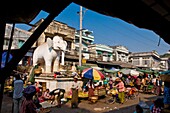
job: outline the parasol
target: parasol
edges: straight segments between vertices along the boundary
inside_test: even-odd
[[[92,68],[86,68],[88,69],[84,69],[82,73],[82,77],[95,80],[99,80],[104,78],[105,77],[103,73],[96,69]]]

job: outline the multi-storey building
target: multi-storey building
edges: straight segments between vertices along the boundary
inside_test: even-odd
[[[143,68],[148,68],[156,70],[160,70],[160,65],[161,59],[157,52],[156,51],[153,51],[149,52],[142,52],[134,53],[130,54],[130,57],[129,57],[132,64],[138,67]]]
[[[85,59],[89,59],[89,54],[88,45],[93,44],[94,40],[93,32],[87,29],[82,29],[82,54]],[[75,48],[76,52],[79,52],[79,50],[80,44],[79,46],[80,42],[79,44],[80,39],[79,41],[80,37],[80,30],[78,30],[77,32],[76,30],[75,37]]]
[[[11,50],[13,50],[10,52],[14,51],[18,49],[20,49],[20,48],[30,36],[32,33],[25,30],[20,29],[15,27],[14,30],[14,32],[12,42]],[[3,49],[4,51],[7,50],[9,45],[10,39],[12,28],[13,26],[9,24],[6,24],[5,35]],[[20,62],[19,64],[25,65],[27,64],[31,65],[32,59],[31,60],[32,53],[33,52],[29,51],[27,53]]]
[[[119,45],[117,46],[111,46],[112,50],[113,48],[113,53],[114,59],[115,61],[128,62],[129,60],[129,51],[125,46]]]
[[[89,55],[91,56],[89,57],[94,57],[98,59],[96,60],[103,61],[113,61],[113,56],[112,52],[113,54],[113,49],[110,47],[105,45],[99,44],[92,44],[88,46],[89,50],[90,53],[94,53]]]
[[[19,49],[29,37],[32,33],[29,32],[18,28],[15,28],[14,31],[12,44],[11,49]],[[9,49],[8,48],[9,43],[12,29],[12,25],[8,24],[6,24],[5,36],[3,48],[5,50]]]
[[[160,65],[162,70],[169,70],[170,68],[170,51],[169,51],[164,54],[159,57],[161,57],[161,61]]]
[[[50,24],[45,30],[42,34],[37,41],[35,45],[37,46],[45,42],[47,37],[51,37],[51,38],[57,35],[61,36],[67,43],[67,51],[70,51],[75,48],[74,42],[75,36],[75,28],[73,28],[64,23],[59,22],[55,20],[53,20]],[[35,27],[34,27],[29,30],[30,32],[34,32],[34,31],[44,20],[45,19],[40,19],[39,21],[35,23]]]

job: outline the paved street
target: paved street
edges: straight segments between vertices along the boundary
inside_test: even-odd
[[[81,100],[80,104],[78,109],[72,109],[70,106],[70,102],[68,102],[60,108],[56,108],[56,107],[51,108],[50,107],[51,111],[50,113],[97,113],[110,113],[114,111],[114,113],[133,113],[133,112],[135,109],[135,105],[139,102],[139,98],[137,98],[134,100],[130,100],[122,105],[117,103],[109,105],[105,103],[105,99],[107,98],[102,99],[98,100],[98,102],[94,104],[90,104],[87,100]],[[12,98],[8,97],[9,96],[4,95],[2,106],[2,113],[11,113],[12,109]],[[144,94],[140,94],[139,96],[143,101],[147,102],[148,105],[151,105],[151,101],[156,98],[158,97],[154,95]]]
[[[80,104],[79,103],[79,107],[78,109],[74,109],[70,108],[70,104],[69,102],[61,108],[54,108],[50,109],[53,111],[51,113],[61,112],[64,113],[96,113],[94,112],[101,113],[110,113],[114,111],[114,113],[133,113],[135,109],[135,106],[138,102],[139,104],[139,98],[134,99],[136,100],[127,100],[129,101],[123,104],[124,105],[116,103],[114,104],[109,105],[105,103],[105,99],[100,99],[97,103],[93,104],[89,104],[89,102],[85,100],[82,100]],[[147,102],[148,105],[151,105],[152,101],[151,103],[152,99],[158,98],[154,95],[152,95],[140,94],[139,96],[143,101]]]

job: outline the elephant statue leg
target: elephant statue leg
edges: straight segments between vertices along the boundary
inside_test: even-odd
[[[59,71],[60,61],[60,51],[59,53],[54,61],[53,68],[53,72],[58,72]]]
[[[50,60],[45,60],[45,72],[47,73],[51,73],[52,72],[51,68],[52,69],[51,67],[52,65],[52,61]]]

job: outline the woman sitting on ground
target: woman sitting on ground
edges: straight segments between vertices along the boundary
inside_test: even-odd
[[[46,90],[43,95],[44,100],[51,100],[52,96],[48,93],[50,93],[49,89],[46,89]]]

